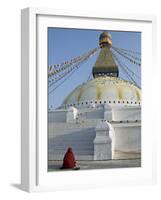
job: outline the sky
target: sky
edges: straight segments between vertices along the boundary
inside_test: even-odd
[[[54,28],[50,27],[52,28],[48,28],[48,66],[61,63],[64,61],[70,60],[75,57],[79,56],[89,51],[94,48],[99,46],[99,35],[104,31],[100,30],[92,30],[80,29],[58,28]],[[55,90],[52,93],[48,94],[48,106],[51,107],[56,108],[60,106],[67,95],[72,91],[79,85],[87,81],[92,71],[92,68],[96,61],[99,51],[87,61],[68,79],[60,86]],[[112,37],[113,46],[120,48],[127,49],[139,52],[141,52],[141,32],[111,31],[107,30],[111,35]],[[130,68],[136,73],[139,73],[139,67],[131,64],[124,59],[122,61]],[[128,80],[126,76],[120,68],[119,70],[119,76],[124,79]],[[135,79],[135,80],[140,86],[140,79]],[[50,90],[52,90],[52,86]]]

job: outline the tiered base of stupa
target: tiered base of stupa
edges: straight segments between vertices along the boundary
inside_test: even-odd
[[[91,109],[87,107],[80,109],[71,107],[67,109],[50,110],[48,114],[48,128],[49,132],[48,139],[48,158],[50,161],[54,160],[58,160],[62,161],[65,153],[68,147],[72,147],[75,154],[76,160],[101,160],[124,159],[134,159],[141,158],[141,133],[140,110],[140,105],[130,106],[116,106],[110,107],[106,105],[101,105]]]

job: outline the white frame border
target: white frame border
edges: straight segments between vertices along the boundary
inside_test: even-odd
[[[21,23],[21,47],[22,51],[21,56],[21,67],[22,65],[21,74],[21,188],[26,191],[38,191],[47,190],[51,191],[53,187],[49,188],[43,188],[39,187],[37,180],[38,176],[37,155],[36,157],[38,148],[36,127],[37,113],[37,68],[36,63],[37,51],[36,40],[37,42],[36,33],[36,29],[37,25],[36,20],[37,15],[65,16],[76,17],[106,19],[121,20],[142,21],[148,22],[148,21],[152,23],[153,35],[152,41],[153,49],[153,61],[155,64],[156,56],[156,20],[155,16],[149,15],[116,14],[100,12],[90,12],[59,10],[48,9],[36,8],[27,8],[22,10]],[[156,182],[156,159],[155,152],[153,152],[153,182]],[[155,149],[152,150],[155,151]]]

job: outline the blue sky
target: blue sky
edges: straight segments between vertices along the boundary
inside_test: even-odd
[[[102,30],[94,30],[76,29],[54,28],[48,28],[48,65],[54,65],[81,55],[98,46],[99,35],[102,33]],[[49,108],[51,105],[55,108],[61,105],[66,96],[77,86],[87,81],[88,78],[92,71],[92,68],[96,60],[98,53],[92,57],[86,62],[67,80],[59,87],[53,92],[49,94],[48,98],[48,102]],[[112,36],[113,46],[131,50],[141,52],[141,33],[137,32],[110,31],[108,31]],[[124,59],[122,61],[130,68],[136,73],[140,72],[138,66],[132,65]],[[126,75],[119,69],[121,79],[122,78],[127,79]],[[136,81],[140,86],[140,80],[136,79]]]

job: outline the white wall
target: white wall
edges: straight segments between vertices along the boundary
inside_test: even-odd
[[[137,120],[141,120],[141,110],[140,106],[136,107],[124,107],[120,108],[122,107],[115,107],[117,106],[113,107],[112,112],[112,119],[115,121],[123,121],[127,120],[132,121]]]
[[[160,0],[137,0],[133,1],[125,0],[120,1],[116,0],[109,1],[105,0],[94,1],[88,0],[29,0],[5,0],[0,2],[0,22],[1,26],[0,37],[0,89],[1,93],[0,104],[0,118],[1,126],[0,155],[1,160],[0,169],[0,186],[1,190],[0,195],[1,199],[10,200],[14,199],[19,200],[25,200],[64,199],[101,199],[110,198],[114,200],[117,199],[123,199],[125,200],[130,198],[131,200],[142,199],[150,200],[152,199],[159,200],[161,196],[160,190],[161,184],[161,161],[160,157],[161,153],[161,145],[158,145],[157,151],[158,152],[158,165],[159,183],[155,186],[119,187],[113,187],[101,189],[81,191],[56,192],[52,193],[27,194],[17,189],[14,184],[20,184],[20,9],[28,6],[41,7],[49,7],[59,9],[99,11],[103,10],[108,12],[119,13],[131,13],[150,14],[148,13],[156,14],[158,18],[158,26],[157,30],[158,40],[158,56],[159,60],[158,69],[154,71],[153,76],[156,79],[150,80],[152,85],[148,91],[152,97],[153,105],[154,109],[149,114],[154,116],[154,132],[158,133],[157,141],[160,143],[161,139],[160,118],[161,101],[160,90],[161,80],[160,76],[161,72],[161,62],[159,57],[161,50],[161,12]],[[152,69],[155,67],[151,65]],[[147,48],[148,46],[148,40],[147,42]]]
[[[58,122],[66,122],[66,117],[67,111],[63,110],[62,111],[60,110],[58,111],[52,111],[48,112],[48,120],[49,124],[51,122],[57,123],[56,122],[60,123]]]
[[[115,138],[114,141],[114,159],[120,158],[124,159],[129,158],[136,158],[140,157],[141,149],[141,128],[139,125],[129,126],[128,122],[127,124],[121,127],[114,127]]]
[[[102,109],[96,109],[94,110],[89,111],[87,110],[86,112],[82,113],[82,118],[85,119],[103,119],[104,117],[104,110]]]

